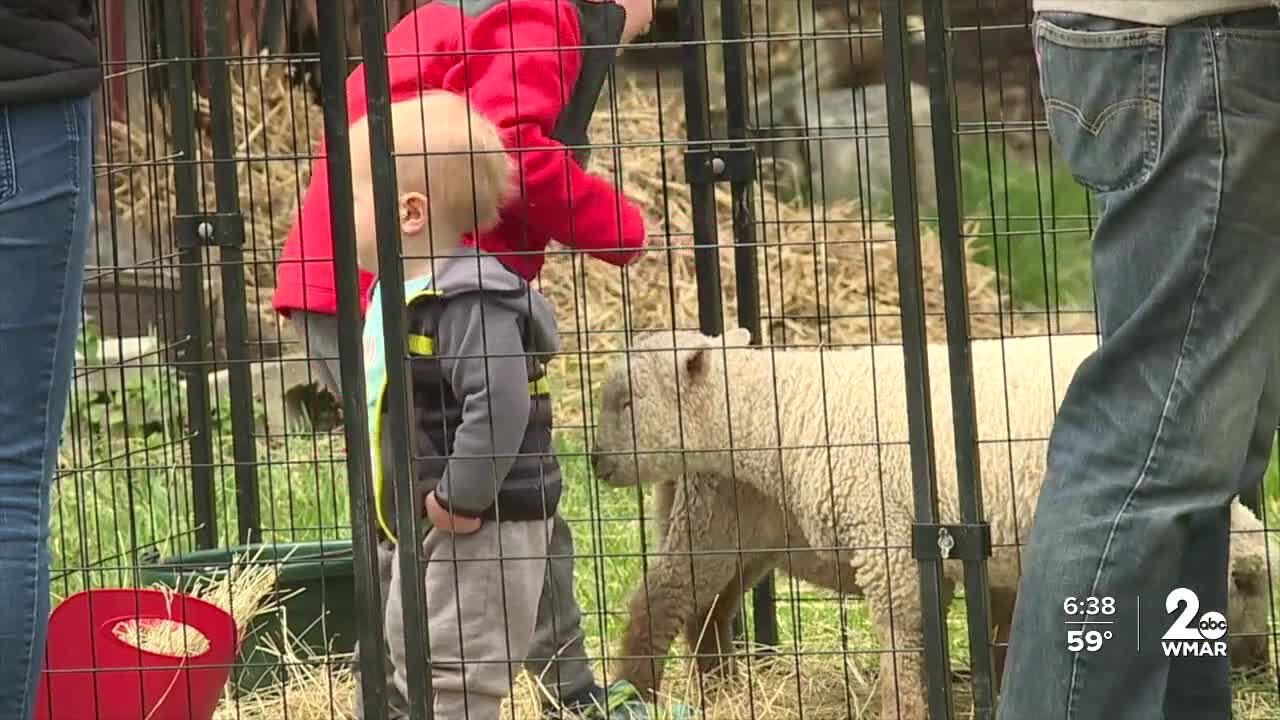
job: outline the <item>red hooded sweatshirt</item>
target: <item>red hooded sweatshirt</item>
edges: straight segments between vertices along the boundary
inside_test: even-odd
[[[522,193],[502,213],[500,224],[478,238],[478,245],[530,282],[541,271],[545,249],[551,239],[615,265],[624,265],[640,254],[646,239],[645,221],[639,208],[619,194],[609,181],[586,173],[563,144],[550,138],[582,68],[582,33],[578,11],[571,0],[497,0],[491,8],[471,17],[453,3],[432,2],[407,15],[386,36],[392,102],[410,98],[430,89],[443,89],[468,96],[474,109],[495,123],[517,163]],[[278,263],[273,309],[287,316],[293,309],[336,315],[337,300],[326,161],[323,142],[312,164],[312,178]],[[347,79],[349,121],[354,123],[366,113],[366,86],[362,64]],[[360,271],[361,313],[366,309],[373,275]]]

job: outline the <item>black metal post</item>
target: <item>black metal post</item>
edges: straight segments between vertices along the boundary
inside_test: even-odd
[[[885,0],[881,5],[884,33],[884,54],[897,263],[901,313],[915,511],[917,525],[935,525],[939,518],[931,414],[927,337],[925,323],[912,119],[907,20],[902,0]],[[919,578],[924,634],[929,716],[935,720],[950,720],[955,716],[947,638],[946,611],[942,604],[942,558],[921,557]],[[894,698],[883,698],[883,702],[894,702]]]
[[[691,191],[692,226],[695,249],[695,275],[697,286],[700,328],[703,333],[717,335],[723,332],[723,324],[718,249],[718,236],[715,210],[713,160],[710,148],[710,124],[704,26],[700,0],[680,0],[678,9],[679,37],[683,45],[683,91],[685,102],[687,136],[690,148],[686,155],[686,172]]]
[[[700,331],[710,336],[723,333],[723,312],[718,249],[718,233],[714,195],[717,165],[710,144],[711,130],[706,60],[705,29],[701,0],[678,0],[678,37],[682,45],[682,78],[688,147],[685,153],[686,179],[690,186],[691,222],[693,236]],[[740,613],[734,619],[735,636],[742,637],[742,621]]]
[[[970,347],[966,258],[962,225],[958,146],[953,129],[951,55],[948,33],[948,10],[944,3],[925,3],[924,18],[937,203],[947,329],[959,506],[962,524],[976,526],[984,522],[972,362]],[[994,715],[994,673],[990,635],[990,601],[986,559],[964,557],[964,580],[975,720],[991,720]]]
[[[193,229],[176,220],[193,215],[197,208],[198,179],[195,157],[196,142],[191,57],[191,43],[187,3],[159,4],[165,26],[165,49],[169,65],[167,75],[174,144],[175,238],[179,251],[182,310],[185,338],[178,350],[177,360],[186,381],[186,394],[193,518],[195,525],[195,544],[198,549],[211,549],[217,546],[217,522],[212,467],[213,463],[208,380],[207,337],[204,331],[205,313],[202,290],[203,244]]]
[[[330,229],[333,240],[338,306],[339,351],[346,454],[351,516],[359,672],[365,720],[385,720],[388,711],[384,661],[387,653],[384,641],[381,592],[377,569],[377,537],[373,520],[371,489],[371,461],[362,348],[362,316],[356,255],[346,87],[347,69],[346,60],[345,1],[333,0],[317,4],[318,35],[326,41],[319,43],[326,160],[329,185]]]
[[[731,187],[738,324],[751,332],[751,343],[758,346],[762,342],[753,196],[751,192],[755,166],[754,148],[748,142],[747,126],[748,122],[747,58],[741,0],[721,0],[721,36],[725,43],[723,47],[724,81],[728,138],[727,163],[722,159]],[[753,588],[753,627],[756,645],[764,649],[774,649],[779,642],[776,609],[775,577],[772,573]]]
[[[225,3],[218,0],[206,0],[203,4],[208,58],[211,125],[217,216],[199,222],[196,229],[206,240],[220,247],[223,311],[225,320],[232,428],[232,437],[239,543],[248,544],[261,542],[261,530],[252,387],[249,365],[247,333],[247,304],[244,273],[243,231],[231,114],[232,99],[228,74]]]
[[[389,422],[384,425],[395,460],[384,467],[384,483],[391,483],[396,500],[396,533],[401,540],[396,557],[403,581],[401,598],[406,639],[406,671],[410,678],[423,678],[423,682],[409,683],[408,707],[411,720],[429,720],[433,717],[431,680],[426,654],[429,641],[422,565],[419,561],[421,508],[415,503],[411,477],[410,396],[407,367],[407,333],[394,140],[391,106],[391,94],[385,38],[387,32],[386,17],[380,0],[362,0],[360,25],[367,93],[367,117],[379,269],[387,379],[385,406],[389,411]]]

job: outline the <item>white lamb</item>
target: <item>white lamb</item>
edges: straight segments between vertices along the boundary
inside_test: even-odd
[[[917,564],[909,552],[914,510],[902,346],[892,345],[837,351],[747,348],[749,333],[738,328],[720,339],[693,332],[646,333],[605,373],[593,457],[597,477],[614,486],[633,485],[645,478],[677,480],[660,513],[667,517],[663,560],[651,566],[644,586],[633,594],[619,674],[647,692],[658,689],[661,660],[681,625],[696,638],[703,618],[711,617],[710,642],[722,650],[737,593],[775,565],[787,569],[786,547],[842,547],[836,562],[831,552],[798,555],[800,578],[866,598],[882,647],[901,650],[923,647]],[[1077,366],[1098,344],[1093,335],[978,341],[972,345],[985,517],[991,525],[993,550],[988,562],[993,620],[1007,630],[1020,564],[1043,474],[1045,446],[1056,408]],[[939,508],[943,522],[958,522],[947,348],[934,345],[929,351]],[[880,687],[882,717],[914,720],[926,717],[921,653],[882,653]],[[1245,583],[1264,598],[1260,611],[1265,624],[1265,546],[1260,536],[1248,535],[1232,543],[1251,542],[1248,578]],[[964,572],[961,562],[945,563],[946,600]],[[1241,505],[1232,514],[1237,529],[1257,522]],[[763,550],[735,560],[738,546]],[[686,552],[722,548],[727,554]]]

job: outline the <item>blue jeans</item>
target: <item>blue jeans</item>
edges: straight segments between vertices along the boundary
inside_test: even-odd
[[[1049,442],[1047,474],[1023,566],[998,713],[1000,720],[1123,718],[1127,720],[1230,717],[1231,691],[1227,657],[1166,657],[1160,640],[1183,610],[1165,607],[1169,592],[1184,586],[1198,593],[1197,621],[1206,611],[1226,614],[1229,502],[1244,486],[1261,481],[1280,410],[1280,164],[1280,15],[1274,9],[1207,18],[1174,27],[1151,27],[1073,14],[1039,14],[1034,31],[1051,138],[1077,180],[1096,193],[1101,210],[1092,245],[1101,345],[1068,387]],[[1067,647],[1071,628],[1112,632],[1096,652]],[[1114,614],[1066,614],[1065,601],[1113,598]]]
[[[87,234],[93,207],[91,98],[0,106],[0,717],[24,720],[33,714],[36,685],[42,663],[49,608],[49,515],[50,491],[66,409],[79,324]]]

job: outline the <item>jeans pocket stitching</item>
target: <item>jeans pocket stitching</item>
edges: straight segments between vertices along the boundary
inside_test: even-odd
[[[1045,98],[1046,109],[1057,109],[1072,115],[1081,126],[1092,135],[1097,136],[1105,126],[1106,122],[1120,110],[1134,106],[1146,106],[1148,113],[1148,123],[1151,119],[1150,114],[1152,105],[1159,107],[1158,102],[1150,98],[1144,97],[1140,98],[1131,98],[1115,102],[1103,109],[1092,122],[1086,118],[1081,110],[1072,104],[1057,98]]]
[[[1164,45],[1167,35],[1166,28],[1150,26],[1112,29],[1073,29],[1061,26],[1042,16],[1037,16],[1033,22],[1035,37],[1067,47],[1078,49],[1130,49]]]
[[[1152,66],[1154,70],[1148,69],[1144,78],[1146,85],[1145,90],[1152,101],[1147,107],[1148,146],[1142,172],[1134,184],[1145,181],[1153,171],[1163,149],[1163,133],[1164,129],[1163,116],[1164,84],[1163,80],[1166,51],[1164,45],[1151,49],[1153,55]]]
[[[7,107],[0,106],[0,203],[6,202],[18,194],[18,183],[9,112]]]
[[[1072,174],[1081,185],[1095,192],[1118,192],[1130,189],[1146,181],[1158,162],[1163,146],[1163,67],[1166,48],[1163,42],[1110,47],[1111,49],[1138,50],[1144,54],[1140,75],[1134,84],[1140,96],[1125,98],[1112,102],[1090,119],[1078,104],[1054,96],[1052,90],[1042,78],[1040,94],[1051,136],[1061,137],[1064,131],[1054,117],[1059,112],[1069,116],[1074,125],[1089,136],[1096,137],[1100,134],[1110,117],[1126,108],[1142,109],[1142,127],[1137,133],[1142,155],[1131,172],[1106,181],[1090,177],[1078,167],[1072,167]],[[1065,50],[1081,49],[1073,45],[1060,45],[1046,35],[1038,33],[1036,43],[1045,63],[1051,63],[1050,48],[1059,47]],[[1037,23],[1048,23],[1043,19],[1037,19]]]

